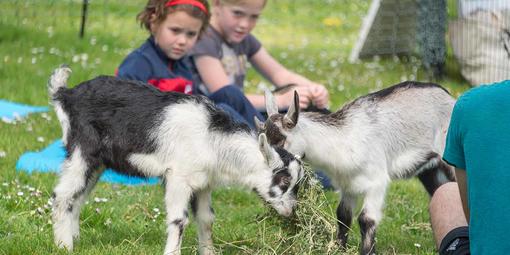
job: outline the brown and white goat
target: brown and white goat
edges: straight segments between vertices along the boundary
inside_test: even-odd
[[[443,183],[455,180],[452,170],[441,158],[445,144],[445,138],[455,100],[445,89],[438,85],[430,83],[404,82],[361,97],[346,105],[336,112],[329,114],[307,112],[299,113],[299,96],[295,93],[294,101],[286,114],[279,114],[274,97],[270,92],[266,92],[266,104],[268,119],[264,124],[257,122],[258,131],[266,134],[270,144],[279,146],[302,157],[313,166],[324,170],[335,187],[341,190],[342,197],[336,213],[338,221],[337,240],[342,247],[346,246],[349,229],[358,198],[363,198],[362,210],[358,218],[362,237],[361,254],[375,254],[375,230],[381,220],[386,190],[391,180],[411,177],[417,175],[430,195]]]
[[[256,136],[246,125],[236,123],[224,112],[213,105],[206,97],[185,95],[180,93],[162,92],[144,83],[103,76],[84,82],[71,89],[66,88],[71,70],[65,66],[55,70],[49,81],[49,93],[63,131],[63,138],[68,154],[63,164],[61,174],[53,195],[53,226],[56,245],[73,250],[73,240],[79,236],[79,219],[80,209],[105,167],[115,169],[127,175],[148,177],[155,176],[164,179],[167,229],[168,235],[164,254],[179,254],[184,227],[188,224],[188,207],[190,203],[197,220],[200,250],[202,254],[213,254],[211,232],[214,215],[211,206],[211,192],[217,185],[236,183],[253,189],[282,215],[290,215],[296,202],[297,183],[304,173],[300,160],[281,148],[272,148],[268,143],[265,135]]]

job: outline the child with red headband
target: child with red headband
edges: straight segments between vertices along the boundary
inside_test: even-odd
[[[190,61],[186,54],[194,45],[199,37],[208,25],[210,16],[209,7],[206,0],[149,0],[143,11],[138,14],[137,18],[141,25],[147,29],[151,35],[140,47],[129,54],[120,66],[117,72],[118,77],[148,82],[163,91],[176,91],[184,93],[191,94],[193,89],[191,80]]]
[[[304,109],[312,105],[316,108],[323,109],[328,108],[329,93],[323,85],[313,82],[302,76],[287,69],[271,56],[258,40],[251,33],[266,4],[266,0],[212,0],[211,24],[189,54],[193,56],[194,68],[194,78],[201,91],[217,102],[228,101],[237,90],[243,90],[245,76],[248,61],[261,74],[277,87],[282,87],[287,84],[296,84],[294,88],[299,94],[301,108]],[[286,109],[293,100],[293,90],[276,96],[279,109]],[[247,98],[256,109],[262,110],[264,106],[264,95],[247,94]]]
[[[120,66],[117,72],[117,77],[148,82],[163,91],[175,91],[193,95],[195,86],[193,86],[190,58],[186,54],[193,46],[208,24],[210,16],[207,0],[149,0],[145,8],[137,17],[140,22],[151,34],[144,44],[127,56]],[[253,117],[247,121],[245,116],[240,114],[244,108],[248,109],[251,105],[247,98],[241,93],[232,98],[231,104],[217,102],[216,105],[226,111],[235,121],[246,124],[254,129]]]

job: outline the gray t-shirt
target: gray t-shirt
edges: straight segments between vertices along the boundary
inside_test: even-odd
[[[204,56],[208,56],[216,58],[220,60],[229,78],[229,85],[236,85],[243,90],[246,73],[247,63],[252,56],[261,48],[261,43],[251,34],[250,34],[238,44],[229,44],[223,40],[221,36],[216,30],[209,26],[205,33],[201,37],[189,54],[193,57]],[[207,95],[209,94],[208,88],[204,85],[202,80],[194,63],[192,69],[193,76],[193,80],[199,91]]]

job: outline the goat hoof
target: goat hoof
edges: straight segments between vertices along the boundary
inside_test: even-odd
[[[55,243],[59,249],[65,249],[70,252],[74,251],[73,250],[73,244],[71,240],[71,242],[61,241],[55,241]]]

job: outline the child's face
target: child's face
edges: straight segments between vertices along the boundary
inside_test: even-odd
[[[151,31],[156,43],[165,53],[171,60],[177,60],[184,56],[194,45],[196,42],[201,28],[203,24],[201,20],[193,17],[182,11],[177,11],[167,15],[166,19],[160,23],[151,23]]]
[[[264,7],[265,1],[263,0],[252,0],[250,1],[243,1],[243,3],[234,5],[230,4],[224,4],[220,3],[215,6],[213,15],[217,22],[218,28],[226,41],[230,43],[239,43],[250,33],[255,26]]]

